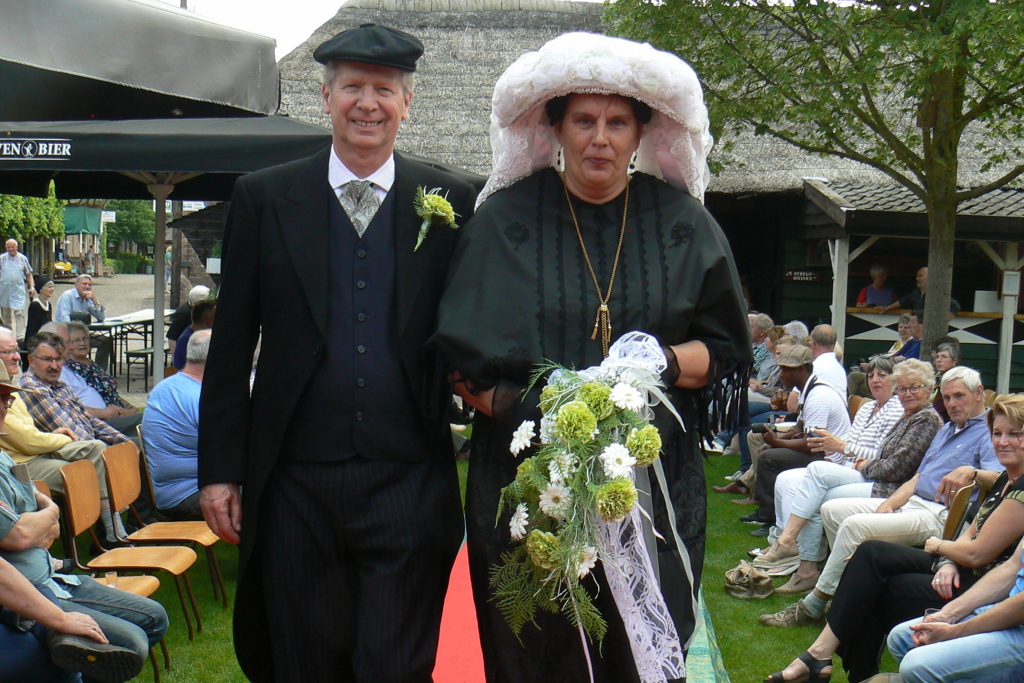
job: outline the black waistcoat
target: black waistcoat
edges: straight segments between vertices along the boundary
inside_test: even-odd
[[[329,214],[329,295],[325,345],[320,367],[309,382],[297,406],[285,442],[284,457],[296,460],[343,460],[357,455],[371,459],[414,460],[428,458],[428,443],[399,359],[394,305],[396,283],[394,221],[394,193],[389,193],[361,239],[337,201],[331,196]]]

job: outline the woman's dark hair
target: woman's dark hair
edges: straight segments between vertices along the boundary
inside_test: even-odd
[[[555,126],[562,122],[570,99],[573,94],[568,94],[548,100],[545,105],[545,109],[550,125]],[[632,109],[637,122],[642,125],[648,123],[652,117],[652,111],[650,107],[644,103],[630,97],[622,96],[630,105]]]

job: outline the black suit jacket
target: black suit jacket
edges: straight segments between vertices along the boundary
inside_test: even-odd
[[[328,205],[335,200],[328,182],[329,149],[313,156],[245,176],[236,183],[223,242],[223,273],[216,320],[204,377],[200,408],[199,485],[235,482],[243,485],[243,523],[239,573],[240,585],[246,573],[259,520],[259,500],[279,456],[291,416],[306,385],[316,371],[327,340],[324,336],[328,302]],[[435,226],[418,251],[413,252],[421,220],[412,208],[416,187],[441,188],[451,202],[463,226],[471,214],[476,193],[471,184],[425,164],[405,158],[395,152],[395,181],[390,192],[395,194],[396,294],[392,307],[404,374],[435,457],[452,457],[448,418],[451,396],[446,374],[425,340],[435,331],[437,307],[459,232]],[[251,359],[262,331],[261,351],[251,398],[249,390]]]

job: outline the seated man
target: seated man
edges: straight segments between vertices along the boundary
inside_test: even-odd
[[[198,474],[198,426],[200,393],[211,334],[211,330],[201,330],[192,334],[187,343],[186,363],[182,371],[160,382],[150,394],[142,422],[145,451],[153,482],[156,508],[172,518],[202,520],[203,516],[199,503]]]
[[[187,301],[175,310],[168,327],[166,336],[172,352],[179,337],[191,323],[191,314],[193,306],[202,301],[210,298],[210,289],[204,285],[196,285],[188,293]]]
[[[83,440],[97,439],[111,446],[126,441],[127,437],[100,419],[89,414],[81,402],[61,379],[61,372],[63,368],[65,344],[60,337],[51,333],[40,332],[28,341],[29,363],[29,372],[22,374],[20,378],[21,388],[26,390],[22,397],[39,429],[51,431],[66,427],[76,438]]]
[[[898,360],[909,358],[919,358],[923,334],[923,327],[924,315],[923,310],[918,309],[912,312],[909,319],[909,329],[911,338],[904,343],[897,357]]]
[[[172,364],[179,372],[185,366],[187,345],[189,338],[194,332],[205,329],[212,329],[216,310],[216,300],[205,300],[196,304],[192,310],[192,323],[190,327],[186,328],[178,338],[174,353]]]
[[[54,333],[65,342],[65,363],[61,373],[61,380],[71,388],[90,414],[103,420],[128,436],[134,436],[137,425],[141,423],[141,415],[137,408],[123,400],[118,393],[116,380],[91,359],[88,327],[81,322],[73,321],[67,324],[51,322],[44,325],[39,331]]]
[[[85,322],[94,319],[101,323],[105,318],[105,308],[98,300],[93,291],[93,281],[91,275],[83,273],[76,278],[74,288],[64,292],[58,300],[53,318],[54,322],[65,323],[72,321],[72,314],[84,314]],[[113,344],[110,336],[92,340],[92,345],[98,349],[96,361],[102,366],[107,366],[113,355]]]
[[[814,429],[824,429],[840,438],[845,438],[851,427],[844,389],[838,388],[820,378],[813,365],[810,350],[802,346],[793,346],[778,359],[785,385],[799,391],[800,417],[803,427],[802,431],[788,438],[781,438],[768,430],[763,436],[768,449],[763,452],[755,464],[756,474],[752,477],[756,480],[755,498],[759,509],[745,521],[758,521],[769,526],[774,520],[774,486],[779,473],[792,468],[805,467],[812,461],[822,459],[822,454],[813,452],[808,442]],[[842,460],[842,454],[832,454],[829,459]]]
[[[0,447],[17,463],[26,465],[31,479],[44,481],[52,490],[63,494],[64,488],[59,470],[69,462],[82,459],[89,459],[98,470],[101,495],[105,500],[107,494],[102,454],[107,444],[96,439],[86,440],[80,439],[66,427],[58,427],[52,431],[43,431],[37,428],[23,399],[15,393],[0,435]],[[16,381],[20,373],[20,354],[13,332],[0,326],[0,382]],[[108,508],[104,504],[101,510],[108,540],[112,541],[116,538]]]
[[[167,614],[163,607],[154,601],[101,585],[88,576],[63,575],[55,572],[62,564],[51,556],[47,549],[59,534],[58,508],[50,499],[37,491],[23,465],[16,465],[7,454],[0,452],[0,557],[11,564],[35,587],[52,592],[61,610],[86,614],[97,623],[110,645],[99,645],[74,636],[60,636],[48,639],[51,650],[61,668],[83,671],[87,676],[110,680],[126,680],[138,674],[151,647],[163,637],[168,627]],[[19,388],[9,383],[0,383],[0,428],[6,416],[8,405]]]
[[[959,467],[966,466],[998,472],[1002,467],[996,457],[987,425],[983,388],[979,374],[975,370],[961,366],[948,371],[941,382],[941,391],[950,419],[938,432],[924,456],[916,474],[886,499],[838,499],[825,502],[821,509],[821,517],[832,550],[813,591],[799,602],[773,614],[761,615],[760,622],[765,625],[787,627],[822,623],[825,604],[833,595],[849,559],[863,541],[874,539],[909,545],[921,545],[930,537],[942,534],[947,511],[943,497],[943,478]]]

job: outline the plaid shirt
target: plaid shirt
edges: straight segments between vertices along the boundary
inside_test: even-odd
[[[102,420],[87,413],[85,407],[67,385],[58,381],[54,386],[39,379],[31,372],[21,374],[20,384],[23,389],[21,395],[33,419],[40,430],[50,432],[62,427],[67,428],[80,440],[89,440],[98,439],[111,445],[128,440],[124,435]]]

